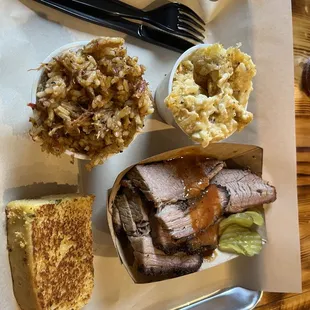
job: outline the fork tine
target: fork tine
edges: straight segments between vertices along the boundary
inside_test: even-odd
[[[180,11],[181,14],[178,17],[179,20],[185,21],[192,24],[196,27],[202,30],[203,31],[205,31],[205,28],[195,20],[193,19],[189,16],[185,14],[184,14]]]
[[[186,6],[180,3],[172,3],[182,11],[187,14],[192,16],[193,17],[194,17],[200,22],[204,25],[205,25],[205,23],[203,19],[196,13],[193,10]]]
[[[205,42],[200,38],[185,30],[181,29],[178,30],[174,32],[174,33],[180,36],[188,38],[196,42],[203,43]]]
[[[179,28],[183,28],[184,30],[193,32],[194,34],[200,36],[202,38],[204,38],[204,35],[196,29],[186,22],[182,21],[180,21],[177,23],[177,27]]]

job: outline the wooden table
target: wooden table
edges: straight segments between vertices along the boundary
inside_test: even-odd
[[[293,310],[310,309],[310,99],[300,89],[300,84],[301,70],[297,64],[307,57],[310,57],[310,0],[292,0],[293,22],[294,47],[295,69],[295,104],[297,159],[297,166],[298,188],[299,212],[300,238],[301,244],[302,272],[303,293],[299,294],[265,293],[257,308],[260,310],[266,309],[271,310]]]

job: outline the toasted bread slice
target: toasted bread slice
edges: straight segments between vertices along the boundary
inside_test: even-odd
[[[93,196],[72,195],[68,196],[49,197],[33,200],[19,200],[10,202],[6,208],[7,218],[8,248],[13,282],[14,293],[18,303],[23,310],[44,309],[55,309],[59,310],[70,309],[80,309],[87,303],[90,298],[94,284],[93,280],[94,272],[93,265],[92,242],[91,220]]]

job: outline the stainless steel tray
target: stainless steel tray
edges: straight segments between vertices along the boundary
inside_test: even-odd
[[[187,310],[191,309],[200,310],[214,310],[212,309],[221,310],[249,310],[254,309],[259,302],[262,297],[263,293],[262,291],[253,291],[249,290],[239,287],[234,287],[215,292],[207,296],[204,296],[187,304],[175,308],[172,310]]]

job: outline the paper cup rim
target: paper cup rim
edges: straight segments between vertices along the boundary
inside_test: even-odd
[[[176,61],[170,73],[169,79],[168,82],[168,95],[171,93],[172,89],[172,85],[175,73],[180,63],[188,56],[196,50],[200,48],[204,48],[212,45],[214,44],[208,43],[204,43],[202,44],[198,44],[190,48],[183,53]],[[173,117],[174,121],[174,123],[195,143],[193,144],[202,144],[198,142],[196,142],[193,140],[191,138],[177,123]],[[225,138],[218,142],[222,142],[224,141],[231,136],[237,131],[235,130]],[[245,108],[247,109],[248,105],[248,101]],[[172,125],[172,126],[176,127],[173,125]]]
[[[166,105],[164,101],[170,94],[172,90],[172,86],[175,73],[179,65],[183,59],[198,49],[210,46],[212,44],[206,43],[202,44],[198,44],[193,46],[182,53],[177,59],[174,63],[172,68],[169,72],[167,76],[165,76],[161,82],[157,87],[155,94],[155,102],[159,113],[163,120],[168,124],[176,128],[179,128],[187,135],[181,127],[177,124],[173,115],[170,109]]]
[[[78,48],[84,46],[90,42],[89,40],[87,41],[77,41],[73,42],[63,45],[56,49],[47,56],[41,63],[46,63],[50,62],[53,58],[65,51],[71,49]],[[43,67],[42,69],[38,70],[33,82],[33,84],[31,92],[31,102],[35,104],[36,104],[36,100],[37,98],[36,96],[38,85],[44,71]],[[68,150],[67,149],[64,153],[70,156],[74,156],[74,158],[85,160],[90,160],[89,156],[85,154],[80,153],[76,153],[72,151]]]
[[[180,63],[188,56],[196,50],[202,48],[208,47],[209,46],[213,44],[207,43],[200,43],[202,44],[198,44],[188,49],[179,56],[179,57],[174,64],[169,74],[168,85],[168,87],[167,92],[169,93],[167,95],[168,97],[172,90],[172,86],[175,73]],[[179,126],[174,117],[173,118],[173,122],[168,124],[176,128],[180,128],[183,133],[190,139],[193,141],[194,144],[201,144],[191,139],[191,137]],[[169,110],[168,106],[167,109]],[[164,104],[166,103],[161,103]]]
[[[182,61],[193,52],[198,49],[201,48],[207,47],[211,45],[213,45],[209,43],[205,43],[201,44],[198,44],[190,48],[183,53],[176,61],[170,73],[168,84],[168,95],[171,93],[172,89],[172,85],[174,76],[176,71],[178,67],[181,62]]]
[[[86,41],[77,41],[66,44],[56,49],[45,58],[42,62],[43,63],[47,63],[53,59],[56,56],[67,50],[69,50],[75,48],[79,48],[86,45],[90,42],[90,40]],[[39,82],[44,71],[42,67],[37,73],[34,79],[32,88],[31,97],[31,101],[32,103],[36,103],[36,95]],[[71,156],[72,156],[77,159],[86,160],[91,160],[91,158],[87,155],[82,153],[78,153],[70,150],[65,150],[64,154]],[[136,132],[129,144],[132,143],[140,132]],[[114,155],[119,154],[117,153],[113,153],[108,155],[105,157],[107,159]],[[129,146],[127,144],[126,148]]]
[[[52,52],[41,62],[42,64],[50,62],[54,57],[60,54],[66,50],[83,46],[89,43],[91,41],[75,41],[77,42],[73,42],[63,45],[56,49]],[[36,75],[33,81],[33,84],[31,94],[31,101],[32,103],[36,103],[36,98],[37,88],[42,75],[44,71],[44,69],[42,68],[38,70]]]

